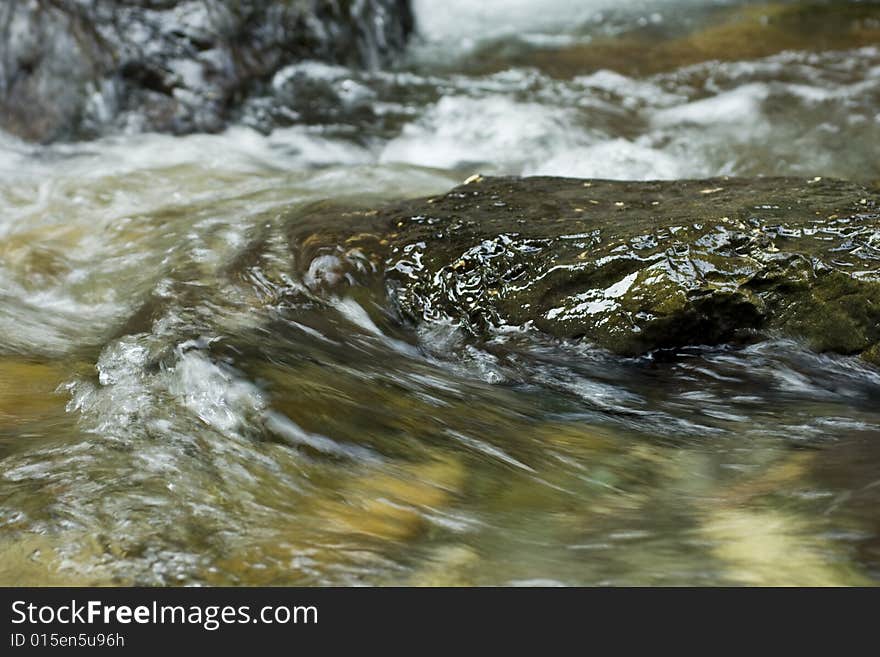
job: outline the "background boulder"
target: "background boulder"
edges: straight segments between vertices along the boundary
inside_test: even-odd
[[[0,7],[0,127],[27,140],[45,142],[60,139],[90,138],[109,130],[152,131],[179,133],[222,130],[237,108],[249,95],[265,87],[275,72],[288,65],[307,59],[363,67],[378,67],[402,49],[414,25],[408,0],[6,0]]]

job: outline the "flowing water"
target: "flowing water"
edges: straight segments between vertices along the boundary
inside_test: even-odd
[[[880,371],[856,358],[816,354],[782,338],[745,347],[699,347],[627,360],[590,347],[515,329],[479,344],[445,323],[413,330],[403,325],[374,290],[353,288],[346,297],[310,293],[327,264],[295,262],[292,236],[311,229],[326,200],[361,205],[443,192],[473,173],[540,174],[644,180],[725,175],[835,176],[872,183],[880,173],[880,23],[875,5],[857,3],[858,17],[796,21],[770,37],[752,34],[792,3],[759,7],[743,2],[647,1],[416,1],[421,36],[394,70],[362,72],[308,61],[283,70],[273,84],[293,90],[294,108],[255,101],[225,134],[188,136],[122,135],[87,143],[39,147],[0,137],[0,582],[7,584],[870,584],[880,577]],[[297,113],[297,125],[261,132],[266,111]]]

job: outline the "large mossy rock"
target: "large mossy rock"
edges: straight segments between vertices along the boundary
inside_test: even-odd
[[[478,178],[440,197],[406,202],[381,211],[372,221],[387,222],[386,252],[382,254],[387,291],[401,315],[415,322],[450,320],[481,337],[512,325],[531,325],[556,337],[583,339],[620,354],[633,355],[660,348],[750,340],[774,333],[802,339],[816,351],[876,354],[880,343],[880,214],[876,190],[853,183],[818,179],[717,179],[676,182],[624,182],[544,178]]]
[[[307,59],[364,67],[377,66],[402,49],[414,25],[409,0],[4,0],[0,5],[0,128],[29,140],[45,142],[57,139],[85,138],[120,128],[179,133],[222,130],[246,97],[257,92],[284,66]]]

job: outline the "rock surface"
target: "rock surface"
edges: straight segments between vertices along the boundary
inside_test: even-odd
[[[33,141],[91,137],[110,129],[146,130],[179,133],[221,130],[247,96],[269,84],[271,76],[287,65],[307,59],[357,66],[376,67],[402,48],[413,27],[413,17],[407,0],[6,0],[0,10],[0,128]]]
[[[386,288],[400,314],[412,322],[452,321],[480,337],[512,325],[531,325],[556,337],[583,339],[620,354],[635,355],[661,348],[753,340],[774,333],[803,339],[812,349],[847,354],[876,355],[880,341],[880,212],[877,190],[853,183],[818,179],[726,179],[641,183],[553,178],[478,178],[439,197],[405,202],[362,217],[359,236],[347,239],[348,254],[379,249]],[[376,242],[376,225],[388,227],[384,238]],[[309,262],[322,257],[322,249],[312,247]]]

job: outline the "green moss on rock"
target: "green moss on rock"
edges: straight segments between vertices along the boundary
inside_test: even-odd
[[[875,365],[880,366],[880,343],[877,343],[862,353],[863,359],[870,363]]]

